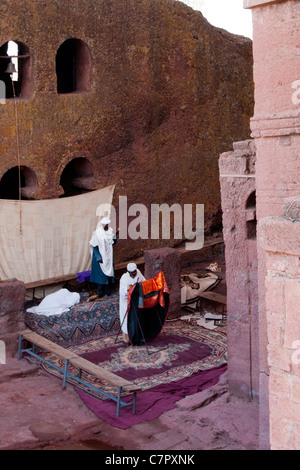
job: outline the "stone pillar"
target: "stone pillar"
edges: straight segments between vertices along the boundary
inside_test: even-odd
[[[300,197],[291,207],[293,213],[289,214],[289,203],[287,203],[286,217],[273,217],[262,219],[260,223],[260,243],[266,254],[266,265],[267,269],[266,284],[266,302],[268,345],[269,386],[270,436],[270,445],[272,450],[298,450],[300,446],[300,325],[299,317],[300,295]]]
[[[17,332],[24,328],[24,316],[25,290],[25,285],[22,281],[12,280],[14,281],[0,282],[0,340],[4,342],[6,351],[6,354],[15,355],[17,350]]]
[[[162,249],[157,249],[145,251],[144,256],[145,265],[144,274],[147,280],[154,277],[161,271],[163,271],[170,293],[170,306],[168,318],[174,318],[178,316],[180,312],[181,306],[180,274],[181,270],[180,255],[176,249],[170,248],[160,248]]]
[[[259,374],[259,363],[257,334],[258,324],[257,269],[257,258],[255,190],[255,148],[254,141],[248,140],[232,144],[234,151],[223,153],[220,157],[219,162],[222,210],[223,214],[223,232],[225,247],[227,298],[227,327],[228,349],[228,376],[230,393],[236,396],[249,399],[257,399],[259,390],[258,378]]]
[[[255,102],[254,115],[251,121],[252,136],[255,140],[256,150],[256,185],[257,217],[258,221],[266,217],[282,215],[282,206],[284,198],[298,196],[300,192],[300,129],[299,125],[300,111],[299,87],[300,73],[300,57],[296,38],[300,38],[300,5],[299,1],[283,0],[244,0],[244,8],[252,8],[253,28],[253,59],[255,91]],[[268,345],[266,302],[266,287],[265,280],[268,275],[266,267],[267,263],[265,251],[258,245],[258,273],[260,384],[259,390],[260,408],[260,448],[269,448],[269,437],[270,433],[269,422],[269,369],[267,349]],[[258,224],[258,239],[260,228]]]

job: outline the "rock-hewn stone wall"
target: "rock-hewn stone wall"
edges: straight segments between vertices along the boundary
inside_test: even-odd
[[[232,144],[234,150],[222,154],[219,160],[221,192],[223,216],[223,231],[225,246],[226,270],[227,304],[228,368],[229,389],[232,394],[244,398],[257,400],[259,391],[259,351],[258,334],[257,258],[256,223],[256,195],[255,172],[256,153],[254,141],[249,140]]]
[[[266,310],[268,333],[268,364],[270,369],[269,378],[270,441],[272,450],[295,450],[299,448],[300,442],[299,422],[300,386],[299,348],[300,342],[299,312],[300,290],[300,265],[299,261],[300,247],[300,221],[284,217],[276,216],[262,219],[260,223],[261,229],[260,243],[266,252],[266,261],[267,273],[265,282],[266,288]],[[298,205],[300,201],[298,197],[297,201]]]
[[[249,119],[253,113],[252,44],[250,40],[211,26],[201,14],[181,3],[170,0],[41,0],[2,0],[0,7],[0,46],[10,40],[19,41],[27,47],[31,55],[31,88],[31,97],[17,100],[21,165],[27,166],[36,174],[39,187],[36,197],[43,198],[58,197],[62,192],[60,177],[67,164],[75,158],[82,157],[90,160],[99,187],[115,183],[115,206],[119,195],[128,195],[128,204],[137,203],[194,203],[205,204],[206,227],[214,223],[220,207],[218,171],[218,155],[229,148],[232,142],[249,138]],[[69,38],[77,38],[88,46],[91,58],[90,90],[64,94],[57,94],[56,65],[56,53],[62,43]],[[0,178],[18,162],[15,144],[16,124],[12,98],[0,107]],[[140,245],[150,249],[155,244],[151,241]],[[121,257],[123,245],[121,241],[117,250]],[[136,242],[132,241],[132,250],[137,248]]]

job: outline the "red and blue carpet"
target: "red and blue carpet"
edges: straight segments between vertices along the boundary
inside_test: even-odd
[[[176,401],[205,389],[217,383],[221,374],[227,369],[226,349],[226,336],[223,332],[209,331],[180,320],[165,321],[162,332],[155,338],[148,341],[146,345],[128,346],[120,341],[121,337],[116,335],[108,336],[86,342],[82,344],[68,347],[72,351],[90,361],[128,380],[132,381],[141,387],[142,391],[137,394],[136,414],[132,414],[131,407],[120,408],[120,417],[116,417],[116,403],[110,399],[91,391],[87,387],[69,379],[69,383],[74,385],[77,392],[88,408],[92,410],[98,417],[119,428],[125,429],[136,423],[153,419],[176,406]],[[89,383],[100,387],[104,391],[114,395],[116,390],[106,383],[98,380],[83,372],[82,378]],[[47,359],[63,368],[63,364],[55,355],[48,354]],[[60,374],[46,365],[42,365],[48,372],[55,375]],[[124,396],[123,401],[131,401],[131,396]]]

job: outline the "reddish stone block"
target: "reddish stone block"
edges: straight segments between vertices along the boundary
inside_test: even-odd
[[[268,362],[269,366],[272,366],[281,370],[289,372],[291,371],[291,364],[288,351],[282,347],[274,346],[269,344],[267,348],[268,350]]]
[[[288,257],[279,253],[274,253],[268,252],[268,256],[266,258],[266,268],[269,270],[278,272],[283,273],[287,271],[289,263]]]
[[[260,241],[261,245],[265,251],[276,253],[277,252],[297,256],[300,254],[300,223],[295,223],[283,217],[274,216],[262,219],[259,223],[260,231]]]
[[[269,385],[270,393],[275,396],[280,397],[282,397],[288,399],[290,396],[290,375],[285,372],[278,370],[272,369],[270,370]]]
[[[293,444],[293,450],[299,450],[300,448],[300,423],[298,422],[294,423],[293,424]]]
[[[280,276],[273,276],[269,275],[265,280],[266,292],[266,309],[274,313],[285,313],[284,300],[284,282]]]
[[[284,344],[286,348],[291,348],[294,341],[300,341],[300,325],[299,316],[300,294],[300,279],[285,279],[285,294],[284,299],[286,307],[285,331]]]
[[[274,415],[280,416],[284,418],[289,420],[292,423],[296,423],[300,424],[299,402],[296,402],[290,399],[291,398],[287,399],[279,397],[279,398],[275,400],[273,405]],[[272,403],[272,399],[270,397],[270,403]]]
[[[300,275],[300,253],[299,256],[289,256],[288,259],[288,271],[290,275],[296,276]]]
[[[284,216],[289,219],[300,222],[300,198],[293,197],[291,198],[286,198],[283,205],[284,211]]]
[[[299,376],[291,375],[289,376],[290,388],[290,398],[291,400],[300,404],[300,374],[297,375]],[[298,371],[300,368],[298,363],[298,365]]]
[[[0,282],[0,340],[4,342],[6,357],[10,356],[14,356],[17,354],[18,340],[17,332],[25,328],[24,321],[24,314],[25,292],[26,291],[24,282],[18,281],[10,281],[8,282]]]
[[[276,416],[272,414],[270,421],[270,444],[272,449],[279,449],[286,450],[288,445],[287,437],[289,434],[288,430],[292,427],[290,421],[281,417],[276,415]]]
[[[279,347],[283,345],[284,329],[285,322],[284,319],[284,315],[271,312],[268,312],[267,315],[268,337],[268,341],[270,345]]]
[[[7,282],[0,282],[0,329],[1,335],[8,333],[12,333],[17,331],[24,326],[24,313],[25,291],[26,291],[24,282],[18,281],[9,281]]]

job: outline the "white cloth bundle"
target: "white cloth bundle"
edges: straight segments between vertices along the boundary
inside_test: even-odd
[[[59,315],[68,311],[76,304],[80,302],[80,294],[75,292],[71,292],[66,289],[61,289],[54,293],[47,295],[41,302],[38,306],[32,307],[26,310],[27,312],[46,316]]]

